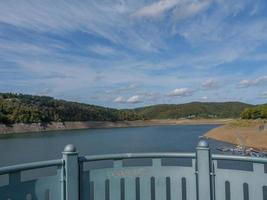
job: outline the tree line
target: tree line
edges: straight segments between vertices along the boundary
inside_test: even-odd
[[[252,105],[240,102],[190,102],[192,103],[178,104],[169,104],[155,105],[146,107],[138,108],[135,111],[143,115],[149,119],[178,119],[185,118],[189,119],[206,118],[204,119],[211,118],[240,118],[240,115],[244,109],[252,107]]]
[[[267,105],[265,104],[266,105],[261,105],[250,108],[246,108],[241,114],[241,118],[246,119],[266,119],[267,117]]]
[[[49,122],[56,121],[54,122],[75,121],[108,121],[139,120],[143,119],[143,116],[133,111],[129,110],[121,110],[108,108],[104,107],[85,104],[54,99],[55,98],[44,96],[37,96],[20,94],[8,93],[0,93],[0,123],[34,123]]]

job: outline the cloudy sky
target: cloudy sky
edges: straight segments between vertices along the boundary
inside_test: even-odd
[[[107,106],[121,108],[134,107],[162,103],[181,103],[193,101],[240,101],[257,104],[267,102],[267,0],[127,0],[56,0],[0,0],[0,92],[13,92],[52,96],[57,98]]]

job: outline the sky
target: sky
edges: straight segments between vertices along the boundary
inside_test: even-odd
[[[11,92],[51,96],[56,98],[118,108],[130,108],[156,104],[176,104],[197,101],[207,102],[214,101],[239,101],[255,104],[267,103],[267,0],[261,0],[113,0],[6,0],[0,0],[0,92]]]

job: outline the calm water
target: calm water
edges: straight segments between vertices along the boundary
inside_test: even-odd
[[[216,125],[181,125],[177,126],[157,126],[149,127],[127,128],[101,129],[94,129],[70,131],[60,131],[48,133],[26,134],[21,135],[4,136],[0,137],[0,166],[36,161],[51,159],[61,158],[61,153],[65,145],[71,143],[75,145],[81,155],[118,153],[135,152],[191,152],[195,150],[199,137],[212,128],[216,127]],[[210,141],[210,145],[213,150],[215,146],[221,146],[222,143],[214,141]]]

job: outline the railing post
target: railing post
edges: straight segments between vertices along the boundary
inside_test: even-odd
[[[65,200],[79,200],[79,177],[78,158],[78,153],[75,148],[74,145],[70,144],[65,147],[63,152],[64,168],[65,189]]]
[[[196,149],[196,156],[197,162],[196,166],[197,178],[197,188],[198,200],[211,200],[212,198],[211,177],[211,162],[210,149],[207,141],[203,140],[200,140]]]

